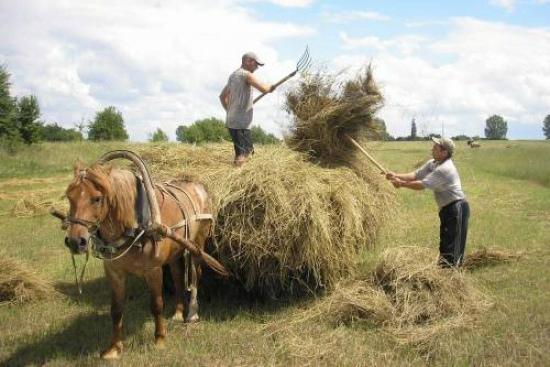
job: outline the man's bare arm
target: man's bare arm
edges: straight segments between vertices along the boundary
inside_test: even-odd
[[[219,96],[220,101],[224,109],[227,111],[228,107],[229,99],[229,89],[227,85],[226,85],[221,92]]]
[[[263,93],[269,93],[273,91],[273,86],[262,82],[255,77],[253,73],[248,73],[247,76],[247,82],[252,86],[259,91]]]

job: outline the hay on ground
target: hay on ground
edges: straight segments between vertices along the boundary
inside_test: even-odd
[[[344,135],[348,135],[356,140],[367,137],[371,138],[378,137],[383,131],[382,121],[375,118],[375,113],[383,106],[383,96],[374,81],[370,64],[354,78],[343,83],[338,80],[339,76],[318,73],[304,75],[297,88],[288,92],[285,107],[292,117],[292,123],[289,136],[285,140],[290,148],[298,151],[307,153],[313,161],[330,165],[344,163],[354,160],[355,148]]]
[[[43,278],[20,261],[4,255],[0,253],[0,303],[6,302],[11,303],[28,302],[56,297],[58,293],[51,282]]]
[[[223,145],[221,150],[204,147],[180,146],[176,149],[158,148],[141,153],[149,160],[154,176],[176,177],[180,171],[195,175],[206,185],[213,198],[216,219],[217,256],[241,281],[248,290],[275,296],[333,287],[338,281],[355,273],[359,253],[373,246],[378,230],[389,215],[393,204],[393,192],[377,173],[366,171],[360,177],[348,168],[326,169],[308,162],[306,157],[283,146],[258,147],[255,155],[242,169],[231,167],[232,152],[229,145]]]
[[[494,265],[505,262],[509,262],[513,260],[518,260],[525,256],[523,252],[513,252],[505,249],[491,248],[481,248],[483,249],[474,252],[466,256],[464,266],[469,269],[475,269],[481,267]]]
[[[283,334],[287,329],[297,327],[309,320],[330,322],[335,325],[356,323],[383,327],[400,342],[409,343],[422,343],[451,328],[464,327],[471,327],[473,319],[485,311],[491,304],[486,296],[473,286],[467,274],[453,269],[442,269],[436,265],[437,253],[430,249],[408,247],[386,250],[374,271],[368,277],[340,284],[333,292],[307,309],[298,311],[289,317],[268,326],[271,334],[276,333]]]

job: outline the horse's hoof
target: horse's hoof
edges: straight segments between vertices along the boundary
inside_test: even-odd
[[[198,314],[195,314],[191,316],[187,318],[186,318],[185,322],[188,323],[195,323],[199,322],[200,319]]]
[[[183,313],[181,312],[177,312],[173,315],[172,319],[173,321],[177,321],[180,322],[184,321]]]
[[[113,360],[118,359],[121,357],[122,353],[122,347],[116,346],[111,346],[111,347],[101,353],[101,358],[107,360]]]
[[[155,340],[155,348],[160,349],[165,349],[165,338],[163,337],[157,337]]]

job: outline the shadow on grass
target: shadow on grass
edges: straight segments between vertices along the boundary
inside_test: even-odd
[[[58,283],[55,288],[67,297],[67,302],[73,302],[95,311],[82,313],[71,319],[66,327],[53,333],[45,332],[38,337],[29,337],[32,341],[20,346],[6,361],[0,361],[0,366],[17,366],[42,365],[58,360],[74,361],[83,358],[99,358],[100,351],[107,347],[111,337],[110,300],[110,289],[107,280],[102,277],[83,283],[83,295],[79,295],[74,283]],[[304,298],[274,300],[254,294],[247,293],[241,285],[235,281],[223,280],[206,272],[199,290],[200,315],[202,320],[221,322],[243,316],[255,320],[261,321],[271,317],[279,311],[298,302],[303,302]],[[154,329],[149,304],[149,292],[143,279],[129,277],[127,285],[124,321],[124,335],[128,338],[142,332],[144,327],[145,338],[137,343],[154,343]],[[175,307],[175,296],[166,290],[164,315],[167,319],[173,314]],[[151,325],[144,326],[149,321]]]

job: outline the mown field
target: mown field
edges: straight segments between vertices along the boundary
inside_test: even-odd
[[[69,253],[63,245],[63,234],[58,222],[46,213],[48,203],[61,204],[62,194],[72,175],[72,164],[79,157],[89,164],[109,149],[143,149],[143,144],[104,143],[45,144],[27,148],[13,155],[0,152],[0,254],[19,259],[55,284],[65,297],[33,303],[0,303],[0,365],[17,366],[39,365],[58,366],[90,365],[181,366],[188,364],[203,366],[325,365],[344,366],[454,365],[543,366],[550,363],[550,235],[550,142],[518,141],[484,142],[481,149],[470,149],[461,141],[455,159],[472,209],[467,254],[484,247],[524,252],[525,256],[519,260],[468,271],[475,285],[490,297],[493,306],[468,328],[456,328],[439,335],[427,345],[400,344],[381,328],[365,324],[333,326],[307,321],[292,335],[267,333],[265,323],[284,319],[298,309],[306,309],[315,299],[281,300],[254,299],[236,290],[209,285],[200,292],[201,323],[190,325],[169,321],[166,350],[156,350],[153,345],[153,323],[149,311],[149,298],[144,282],[138,279],[130,279],[125,316],[125,354],[119,362],[106,363],[99,360],[99,353],[109,342],[111,327],[109,312],[110,298],[100,261],[93,258],[88,266],[83,296],[77,296]],[[370,272],[384,248],[402,246],[437,247],[439,219],[431,193],[399,190],[396,216],[383,230],[375,249],[359,260],[365,273]],[[431,146],[428,142],[370,143],[371,152],[387,167],[396,171],[409,171],[429,157]],[[30,209],[21,204],[25,197],[40,207]],[[168,298],[165,315],[169,317],[175,305]]]

